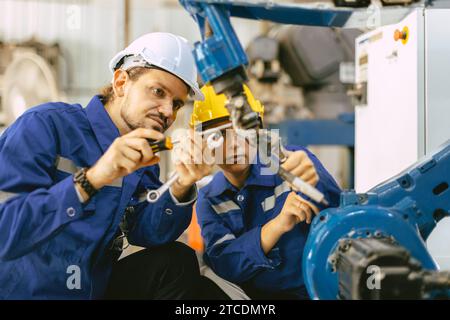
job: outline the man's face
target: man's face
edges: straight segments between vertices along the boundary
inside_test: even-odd
[[[188,96],[188,88],[184,82],[177,77],[167,72],[156,69],[148,69],[135,80],[128,79],[124,85],[124,94],[121,105],[120,115],[130,130],[141,128],[153,129],[158,131],[163,132],[174,122],[176,116],[176,112],[183,106]]]

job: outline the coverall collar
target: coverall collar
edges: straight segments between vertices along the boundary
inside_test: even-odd
[[[277,183],[275,175],[262,175],[261,170],[265,167],[259,161],[255,164],[251,164],[250,173],[242,189],[243,189],[250,185],[258,186],[271,187],[275,187]],[[216,174],[210,184],[210,189],[208,195],[213,197],[218,196],[228,190],[236,192],[239,190],[231,184],[224,175],[222,171]]]
[[[93,131],[100,145],[103,152],[105,152],[117,137],[121,136],[118,129],[113,122],[100,99],[100,96],[96,95],[91,100],[87,106],[86,111],[87,117],[91,125]]]

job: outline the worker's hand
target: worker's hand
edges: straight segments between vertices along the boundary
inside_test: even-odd
[[[190,200],[188,196],[192,187],[197,181],[210,174],[212,170],[212,166],[208,164],[204,161],[203,152],[206,146],[206,144],[197,133],[194,139],[194,131],[190,129],[189,133],[179,138],[180,142],[175,147],[173,151],[176,172],[179,176],[178,180],[170,188],[172,194],[179,202],[185,202]]]
[[[180,186],[187,187],[191,187],[195,182],[212,173],[212,164],[205,161],[204,155],[207,147],[206,142],[200,135],[191,130],[187,133],[174,148],[174,153],[175,167],[179,177],[177,182]]]
[[[280,231],[284,233],[290,231],[297,224],[301,222],[311,223],[314,214],[319,214],[319,209],[315,205],[308,201],[304,199],[300,196],[294,192],[290,192],[288,196],[281,211],[278,216],[274,218],[274,221],[278,227]]]
[[[164,135],[156,130],[140,128],[131,132],[116,139],[94,166],[87,171],[87,177],[91,184],[97,189],[111,183],[116,179],[127,175],[143,167],[154,165],[159,161],[159,157],[154,155],[147,139],[160,140],[164,138]]]
[[[293,152],[287,152],[287,160],[280,166],[294,175],[300,178],[312,186],[316,186],[319,180],[319,177],[312,161],[308,156],[306,152],[301,150]]]

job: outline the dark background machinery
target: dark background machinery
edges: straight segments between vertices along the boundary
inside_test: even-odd
[[[353,104],[346,91],[351,90],[352,82],[355,38],[363,32],[357,29],[344,29],[302,26],[280,26],[274,25],[266,35],[262,35],[253,40],[246,50],[249,61],[249,76],[252,89],[265,106],[265,121],[270,127],[279,129],[284,143],[311,146],[339,146],[347,148],[348,175],[340,179],[346,187],[352,188],[353,184],[354,123]]]
[[[27,40],[29,41],[14,43],[0,43],[0,79],[1,86],[0,99],[0,127],[9,125],[26,110],[31,107],[45,102],[52,101],[65,100],[65,91],[68,81],[67,77],[68,73],[66,61],[63,58],[62,51],[58,43],[50,44],[43,43],[34,39]]]
[[[412,257],[410,252],[390,238],[365,238],[357,239],[345,238],[340,240],[334,254],[330,256],[332,267],[339,273],[339,299],[353,300],[358,299],[374,300],[397,299],[448,299],[448,291],[450,287],[450,272],[446,271],[437,272],[423,269],[421,263]]]

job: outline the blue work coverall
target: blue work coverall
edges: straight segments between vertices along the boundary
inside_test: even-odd
[[[251,165],[251,172],[244,185],[240,190],[235,187],[227,180],[222,172],[216,173],[211,182],[200,190],[196,206],[196,211],[206,247],[204,258],[207,264],[220,276],[227,280],[248,288],[274,295],[285,294],[290,297],[299,298],[307,298],[302,272],[302,256],[310,225],[303,222],[298,224],[290,231],[284,234],[273,249],[266,255],[263,251],[261,245],[261,227],[279,214],[291,189],[278,175],[261,175],[263,166],[259,160],[258,163]],[[339,202],[340,189],[335,181],[315,156],[305,148],[289,146],[288,150],[304,150],[313,162],[319,176],[319,180],[316,186],[325,196],[331,207],[338,206]],[[297,193],[309,201],[308,197],[299,192]],[[324,209],[324,205],[318,205],[319,209]]]
[[[125,220],[129,230],[128,239],[130,244],[147,247],[168,243],[178,238],[191,221],[193,200],[186,203],[178,203],[168,191],[153,206],[144,200],[146,190],[158,188],[161,184],[157,165],[140,169],[135,172],[104,187],[86,204],[81,203],[74,187],[73,174],[79,167],[91,167],[102,156],[115,139],[119,137],[119,132],[109,116],[99,96],[94,96],[85,109],[78,104],[48,103],[30,109],[3,133],[0,142],[0,299],[91,299],[102,298],[107,286],[113,262],[118,257],[109,249],[113,240],[120,234],[119,224]],[[81,276],[79,286],[71,286],[69,279],[77,270]],[[126,211],[126,218],[122,220]]]

